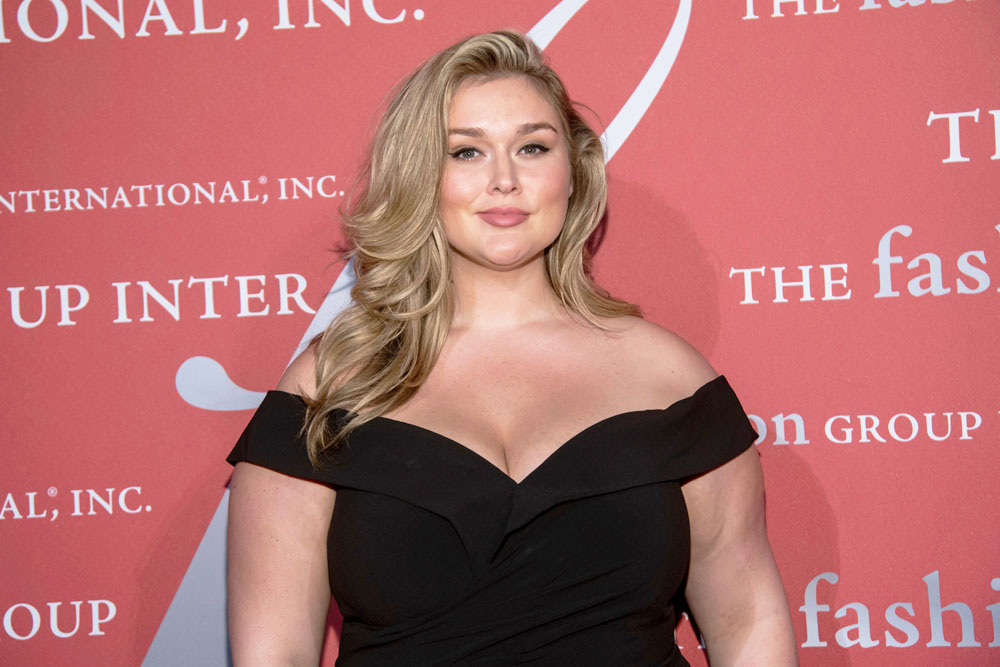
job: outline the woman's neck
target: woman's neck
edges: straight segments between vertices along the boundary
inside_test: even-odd
[[[546,275],[543,257],[539,257],[527,264],[510,270],[496,270],[476,264],[462,257],[453,255],[452,275],[455,298],[455,310],[452,327],[453,331],[499,330],[513,329],[526,324],[566,317],[565,309],[552,288]]]

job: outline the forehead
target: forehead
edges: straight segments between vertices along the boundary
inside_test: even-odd
[[[448,119],[450,127],[476,127],[501,126],[508,123],[520,124],[545,121],[559,129],[563,124],[560,115],[550,101],[528,77],[520,76],[484,79],[474,79],[463,82],[452,97]]]

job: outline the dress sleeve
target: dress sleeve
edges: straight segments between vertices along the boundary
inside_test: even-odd
[[[689,479],[718,467],[734,458],[753,445],[758,436],[750,422],[738,398],[724,376],[720,376],[700,387],[691,397],[673,405],[668,411],[673,419],[671,424],[674,462],[678,479]]]
[[[268,392],[227,458],[228,463],[234,465],[239,462],[249,462],[288,475],[321,482],[328,483],[323,472],[315,469],[308,457],[305,438],[301,431],[305,418],[306,406],[301,397],[285,392],[273,390]]]

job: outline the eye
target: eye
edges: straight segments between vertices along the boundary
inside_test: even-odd
[[[547,146],[537,143],[533,143],[520,148],[520,153],[533,156],[536,155],[540,155],[546,153],[550,150]]]
[[[448,153],[451,157],[460,160],[470,160],[478,156],[479,152],[477,149],[469,147],[462,147]]]

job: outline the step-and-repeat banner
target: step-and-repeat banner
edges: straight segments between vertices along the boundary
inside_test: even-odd
[[[249,4],[219,0],[10,0],[0,3],[0,352],[3,362],[0,480],[0,665],[225,665],[224,563],[227,453],[266,388],[271,388],[301,344],[345,304],[352,275],[331,251],[343,240],[338,224],[386,93],[423,58],[468,34],[507,26],[530,32],[605,133],[612,203],[595,271],[612,292],[641,304],[647,317],[687,337],[728,377],[752,415],[767,480],[768,526],[784,581],[804,665],[1000,665],[1000,441],[1000,3],[993,0],[271,0]],[[685,621],[676,632],[692,665],[706,664],[696,635]],[[334,611],[324,665],[334,664],[338,618]]]

